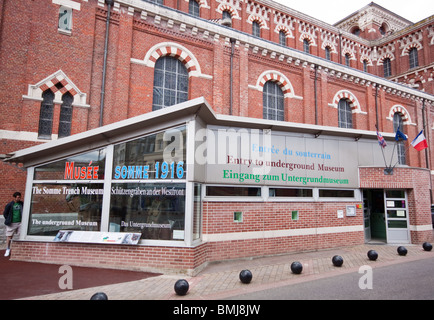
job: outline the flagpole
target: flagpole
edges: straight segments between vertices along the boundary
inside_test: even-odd
[[[411,145],[410,143],[406,150],[404,154],[405,155],[406,155],[411,146]],[[399,162],[399,158],[398,160],[395,164],[391,169],[394,169]]]
[[[382,153],[385,164],[386,169],[387,167],[387,163],[384,151],[384,147],[386,146],[381,145],[380,146]],[[378,137],[379,132],[377,123],[375,126],[376,127],[377,135]]]
[[[397,141],[396,140],[394,146],[391,156],[390,164],[388,168],[391,169],[392,169],[392,164],[393,158],[397,143],[399,142]],[[398,160],[399,162],[399,159]]]

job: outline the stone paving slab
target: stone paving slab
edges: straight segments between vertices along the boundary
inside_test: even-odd
[[[397,245],[375,245],[366,244],[357,246],[303,253],[296,253],[278,256],[252,259],[243,259],[210,264],[196,276],[184,278],[189,282],[190,287],[187,296],[178,296],[174,291],[174,284],[180,279],[180,275],[163,275],[146,279],[118,284],[64,292],[25,298],[29,300],[89,300],[92,295],[97,292],[103,292],[107,294],[109,300],[211,300],[222,299],[241,294],[297,283],[335,276],[346,273],[357,272],[361,266],[368,265],[373,268],[433,257],[434,251],[428,252],[423,250],[421,245],[405,245],[408,251],[407,256],[399,256],[397,252]],[[250,284],[243,284],[239,279],[239,273],[245,269],[251,270],[254,278]],[[293,261],[300,261],[304,267],[301,275],[292,274],[290,267]],[[341,255],[344,260],[342,267],[334,267],[331,260],[334,255]],[[367,256],[367,252],[372,249],[376,250],[380,257],[375,261],[370,261]]]

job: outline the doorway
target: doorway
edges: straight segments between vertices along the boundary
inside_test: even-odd
[[[363,191],[364,207],[364,220],[365,242],[374,241],[388,243],[410,243],[410,238],[408,217],[407,192],[404,190],[368,189]]]
[[[387,238],[385,218],[384,191],[383,189],[373,189],[369,190],[363,190],[364,204],[364,217],[365,239],[366,242],[372,241],[387,242]]]

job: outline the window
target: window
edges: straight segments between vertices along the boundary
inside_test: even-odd
[[[311,189],[299,189],[279,188],[270,188],[269,191],[269,197],[276,197],[295,198],[299,198],[312,197],[313,195],[313,190]]]
[[[72,112],[72,108],[73,96],[68,92],[66,92],[62,97],[63,102],[61,106],[60,113],[60,117],[58,135],[59,137],[63,137],[70,136],[71,132]]]
[[[349,103],[346,99],[342,99],[339,101],[338,108],[338,115],[339,127],[342,128],[352,128],[352,113],[351,108]]]
[[[163,5],[164,3],[164,1],[162,0],[146,0],[151,2],[153,3],[160,4],[158,5]]]
[[[224,20],[228,19],[230,20],[232,19],[231,14],[230,12],[226,10],[227,11],[223,11],[222,14],[222,19]]]
[[[32,189],[28,235],[47,236],[55,236],[60,230],[101,231],[101,223],[102,203],[104,195],[104,186],[103,188],[106,154],[106,149],[99,149],[34,168],[35,174]],[[91,172],[89,178],[87,169],[85,174],[80,170],[84,168],[90,168]]]
[[[249,187],[233,187],[207,186],[206,189],[206,196],[215,197],[225,197],[223,198],[232,197],[260,197],[261,195],[261,188]]]
[[[391,76],[391,62],[390,58],[385,58],[383,62],[384,73],[384,77],[386,77],[386,78]]]
[[[112,232],[142,232],[142,239],[157,240],[184,240],[184,230],[186,195],[185,170],[186,148],[186,140],[187,132],[184,126],[146,136],[114,146],[112,182],[111,187],[109,224]],[[162,144],[156,142],[162,140]]]
[[[358,27],[356,27],[352,29],[351,33],[357,36],[360,36],[361,32],[360,28]]]
[[[364,72],[368,72],[368,61],[367,60],[363,60],[363,70]]]
[[[309,54],[310,52],[310,44],[308,39],[304,39],[303,42],[303,50],[304,52]]]
[[[418,52],[417,48],[412,48],[409,52],[409,63],[410,69],[415,68],[419,66],[418,57]]]
[[[280,32],[279,30],[279,44],[283,46],[286,46],[286,34],[285,32],[281,30]]]
[[[264,86],[263,91],[263,118],[269,120],[284,121],[284,95],[282,90],[278,84],[273,81],[267,81]]]
[[[388,29],[387,25],[384,23],[383,23],[379,29],[380,34],[384,36],[387,33]]]
[[[183,102],[188,101],[188,71],[181,61],[175,58],[166,56],[158,59],[155,65],[154,76],[153,101],[153,110],[157,110]]]
[[[194,15],[192,16],[200,17],[200,6],[198,2],[194,0],[190,0],[189,3],[189,14]]]
[[[404,165],[406,164],[405,147],[404,142],[402,141],[398,141],[396,147],[397,147],[398,163]],[[403,121],[401,116],[399,113],[395,113],[393,118],[393,122],[394,132],[397,132],[398,128],[402,133],[403,131]]]
[[[42,94],[43,100],[41,104],[40,114],[39,121],[38,138],[47,139],[51,139],[52,129],[53,116],[54,104],[53,102],[54,98],[54,93],[49,89]]]
[[[252,24],[252,35],[258,37],[260,37],[260,25],[257,21],[253,21]]]
[[[319,197],[322,198],[326,197],[326,198],[330,197],[335,198],[352,198],[356,195],[354,195],[354,190],[346,190],[326,189],[320,189],[319,192]]]
[[[327,46],[325,49],[325,56],[327,60],[331,61],[331,51],[330,47]]]
[[[61,6],[59,9],[58,28],[59,31],[65,33],[70,33],[72,30],[72,9],[64,6]]]
[[[345,63],[347,67],[350,67],[351,66],[350,59],[351,61],[351,57],[350,54],[346,53],[348,54],[345,54]]]

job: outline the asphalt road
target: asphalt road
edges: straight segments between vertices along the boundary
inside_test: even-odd
[[[374,268],[370,270],[361,270],[361,273],[356,272],[302,283],[274,288],[262,291],[235,296],[228,300],[434,300],[434,258],[421,260],[384,267]],[[361,290],[359,283],[366,288]],[[372,289],[368,288],[372,285]]]

